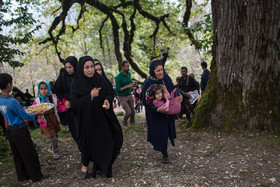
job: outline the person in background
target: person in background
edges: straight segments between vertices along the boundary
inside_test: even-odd
[[[175,87],[179,88],[177,87],[179,87],[179,83],[180,77],[176,77],[176,82]]]
[[[207,68],[207,63],[205,62],[201,62],[201,67],[203,71],[201,78],[201,84],[200,82],[201,92],[201,97],[205,91],[209,78],[210,74],[210,72]]]
[[[6,134],[7,132],[7,138],[9,142],[13,156],[15,166],[18,180],[20,182],[31,179],[34,182],[46,179],[50,176],[47,174],[44,175],[41,171],[40,161],[39,160],[38,155],[32,143],[31,137],[27,127],[24,120],[35,120],[35,117],[43,115],[44,114],[43,110],[34,114],[26,112],[13,97],[14,96],[9,95],[13,87],[12,78],[9,74],[1,73],[0,76],[0,87],[1,91],[0,100],[0,112],[4,117],[8,124]]]
[[[28,100],[34,97],[29,93],[28,89],[26,89],[26,92],[24,94],[25,99]]]
[[[132,82],[131,75],[129,71],[129,62],[126,60],[124,60],[121,65],[122,69],[115,77],[116,92],[118,96],[119,101],[125,112],[124,117],[123,115],[122,122],[124,126],[127,126],[128,124],[128,119],[130,119],[130,121],[129,125],[131,125],[135,123],[135,116],[134,105],[134,101],[133,97],[131,93],[132,92],[132,88],[135,84],[136,83]]]
[[[13,94],[14,98],[20,97],[23,101],[25,101],[24,94],[19,88],[15,87],[13,87],[12,92],[12,96]]]
[[[64,64],[65,70],[59,77],[57,81],[56,94],[60,100],[61,100],[63,105],[67,108],[67,112],[60,114],[64,114],[65,124],[67,124],[72,137],[75,141],[77,144],[77,134],[76,129],[73,118],[73,111],[71,103],[70,93],[70,89],[75,72],[77,67],[78,61],[76,57],[74,56],[70,56],[65,59],[65,60]]]
[[[187,74],[188,70],[187,67],[183,66],[182,68],[181,66],[181,75],[182,75],[179,80],[179,88],[185,92],[188,93],[188,92],[192,92],[196,90],[198,91],[199,89],[198,85],[196,83],[195,79]],[[187,119],[189,122],[190,124],[191,117],[190,117],[193,110],[193,106],[190,104],[189,99],[183,98],[183,101],[181,107],[181,111],[179,115],[178,114],[179,118],[182,118],[183,114],[186,114]]]

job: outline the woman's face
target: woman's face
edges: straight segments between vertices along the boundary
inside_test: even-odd
[[[68,74],[73,74],[74,73],[74,69],[72,65],[68,62],[66,63],[65,64],[65,68]]]
[[[164,66],[160,65],[158,66],[154,69],[154,72],[157,79],[163,79],[164,77],[163,67]]]
[[[93,76],[95,72],[95,70],[94,65],[92,61],[86,61],[84,65],[84,75],[89,78],[93,77]]]
[[[158,90],[156,90],[155,93],[155,99],[157,100],[161,100],[162,98],[162,90],[160,89]]]
[[[102,68],[100,64],[96,64],[94,67],[96,72],[102,76]]]
[[[41,83],[39,87],[39,91],[42,96],[46,96],[48,93],[48,88],[46,84],[45,83]]]

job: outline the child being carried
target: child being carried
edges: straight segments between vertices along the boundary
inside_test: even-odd
[[[179,96],[179,92],[180,93],[185,97],[189,98],[189,96],[181,91],[180,89],[176,88],[175,87],[169,95],[169,93],[164,85],[160,84],[152,84],[147,90],[145,94],[146,98],[146,103],[150,105],[152,105],[156,107],[161,107],[159,106],[165,105],[166,111],[163,113],[171,115],[180,113],[181,108],[181,104],[176,97]]]

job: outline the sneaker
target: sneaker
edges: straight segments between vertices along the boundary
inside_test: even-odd
[[[54,154],[53,150],[49,148],[48,147],[47,151],[53,154]]]
[[[127,122],[123,122],[123,126],[128,126],[128,123]]]
[[[52,144],[50,144],[47,150],[49,152],[53,154],[54,152],[53,153],[53,148]]]
[[[163,157],[162,159],[162,163],[167,164],[169,164],[169,160],[168,157]]]
[[[54,159],[59,159],[60,157],[61,156],[57,153],[54,153],[53,156]]]

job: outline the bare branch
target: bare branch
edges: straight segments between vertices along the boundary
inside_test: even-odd
[[[197,50],[201,49],[201,47],[198,43],[194,37],[192,33],[188,28],[187,30],[188,26],[188,23],[190,18],[192,6],[192,0],[186,0],[186,9],[183,20],[183,28],[185,29],[186,33],[190,40]]]
[[[102,21],[99,31],[99,35],[100,43],[100,47],[103,48],[102,34],[102,30],[106,21],[110,18],[108,16]]]

